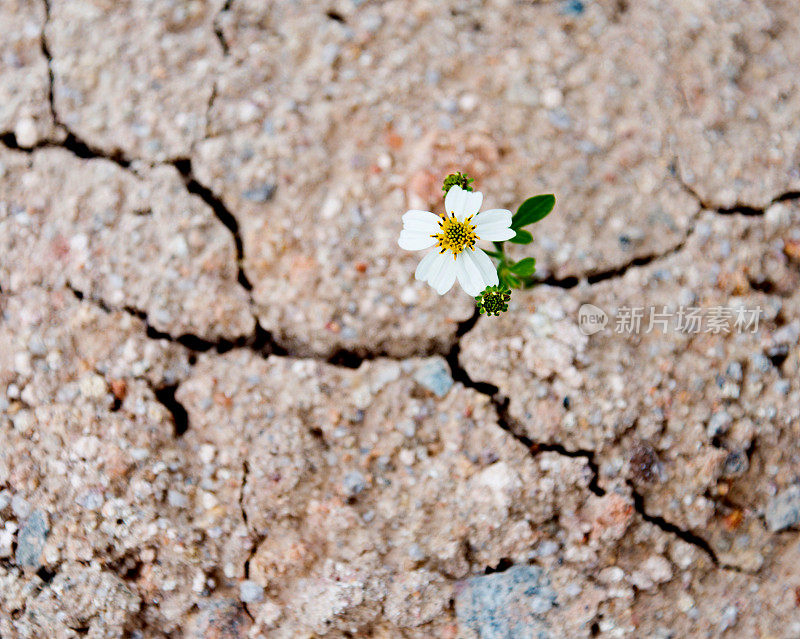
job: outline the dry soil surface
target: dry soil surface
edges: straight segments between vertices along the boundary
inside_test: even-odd
[[[482,639],[799,637],[800,629],[800,19],[795,0],[331,0],[323,2],[239,0],[0,0],[0,638]],[[442,297],[412,277],[419,256],[397,248],[402,213],[411,208],[441,210],[441,178],[454,169],[471,174],[490,208],[513,208],[532,193],[555,192],[557,210],[533,229],[540,285],[514,294],[508,314],[479,319],[470,298],[457,288]],[[742,330],[676,330],[680,310],[697,307],[708,317],[717,309],[762,309],[759,324]],[[582,304],[592,304],[610,317],[605,329],[588,336],[578,316]],[[640,332],[623,331],[617,320],[635,307],[645,307]],[[672,317],[668,327],[651,323],[650,309]]]

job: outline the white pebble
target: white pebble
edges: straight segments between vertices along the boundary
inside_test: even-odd
[[[200,447],[199,454],[201,461],[205,464],[210,464],[213,460],[216,454],[216,449],[213,445],[205,444]]]
[[[20,351],[15,354],[14,359],[14,367],[16,372],[21,375],[27,376],[32,373],[31,359],[28,353],[24,351]]]
[[[22,118],[16,125],[14,129],[14,135],[19,146],[25,148],[31,148],[37,143],[37,135],[36,126],[34,120],[30,118]]]
[[[168,501],[171,506],[179,508],[186,508],[189,504],[189,500],[185,495],[181,493],[176,490],[170,489],[168,492]]]
[[[462,111],[467,112],[471,112],[477,106],[478,102],[478,98],[473,94],[468,93],[463,95],[459,100],[459,107]]]
[[[400,297],[401,302],[406,305],[411,305],[415,304],[418,300],[418,293],[416,289],[412,286],[405,286],[401,292]]]
[[[341,212],[343,204],[339,198],[333,196],[329,196],[322,205],[320,212],[321,216],[325,219],[330,219],[332,218]]]
[[[264,588],[254,581],[246,580],[240,584],[240,598],[243,603],[254,603],[263,600]]]
[[[652,555],[646,560],[642,566],[645,573],[656,583],[662,583],[668,581],[672,578],[672,568],[669,562],[663,557],[659,555]]]
[[[600,571],[599,576],[600,581],[607,584],[617,583],[623,579],[624,575],[624,571],[620,568],[615,566],[613,567],[607,567]]]
[[[105,395],[107,388],[104,378],[95,374],[88,374],[81,378],[79,385],[80,390],[82,395],[87,398],[97,399]]]
[[[196,593],[202,593],[205,589],[206,583],[206,579],[205,575],[202,571],[198,571],[195,575],[192,582],[192,591]]]
[[[17,518],[18,519],[22,520],[27,518],[31,511],[31,506],[20,493],[13,496],[11,503],[11,507],[12,511]]]
[[[5,522],[4,528],[0,530],[0,558],[6,558],[12,556],[12,548],[17,526],[14,522]]]
[[[542,95],[542,103],[545,108],[552,109],[560,106],[563,100],[563,96],[560,90],[556,88],[549,88],[544,91]]]

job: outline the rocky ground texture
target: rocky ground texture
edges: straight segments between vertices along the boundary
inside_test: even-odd
[[[800,20],[794,0],[513,1],[347,0],[313,3],[242,0],[0,0],[0,638],[332,638],[475,639],[753,637],[780,639],[800,636],[800,82]],[[557,210],[533,230],[540,285],[514,295],[508,313],[496,319],[475,316],[471,299],[456,288],[442,298],[412,278],[418,256],[397,249],[401,215],[407,208],[441,209],[440,178],[454,169],[473,174],[490,207],[514,207],[534,192],[555,192]],[[577,313],[584,303],[616,316],[629,307],[763,308],[757,330],[689,333],[661,330],[583,334]]]

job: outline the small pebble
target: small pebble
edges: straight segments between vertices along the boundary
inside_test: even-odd
[[[727,432],[732,423],[732,418],[726,411],[722,410],[714,413],[709,420],[706,430],[706,434],[710,439]]]
[[[248,190],[242,194],[243,198],[252,202],[263,203],[272,199],[278,187],[273,183],[269,182]]]
[[[263,600],[264,593],[264,588],[254,581],[246,580],[240,584],[240,600],[244,603],[255,603]]]
[[[725,608],[722,614],[719,625],[719,631],[722,632],[736,625],[738,613],[736,606],[731,605]]]
[[[432,392],[439,397],[444,397],[452,387],[454,383],[448,367],[443,359],[439,358],[434,358],[422,365],[418,370],[414,376],[415,381]]]
[[[13,544],[16,532],[18,528],[14,522],[7,521],[2,529],[0,529],[0,558],[6,558],[11,557],[13,550]]]
[[[47,514],[41,510],[36,510],[23,523],[17,536],[17,544],[15,560],[18,565],[25,567],[39,567],[40,559],[49,529]]]
[[[25,148],[31,148],[37,143],[37,136],[36,125],[33,119],[29,118],[22,118],[16,125],[14,129],[14,135],[19,146]]]
[[[189,500],[185,494],[173,489],[168,490],[168,503],[172,506],[178,508],[185,508],[189,506]]]
[[[355,470],[347,473],[344,478],[343,483],[345,491],[348,496],[354,496],[362,492],[366,487],[366,481],[362,473]]]
[[[20,520],[26,519],[29,515],[31,511],[31,507],[29,503],[21,494],[17,493],[11,498],[11,509],[14,515]]]
[[[800,486],[795,484],[790,486],[779,493],[770,500],[766,507],[765,516],[768,529],[772,532],[776,532],[797,525],[800,521]]]

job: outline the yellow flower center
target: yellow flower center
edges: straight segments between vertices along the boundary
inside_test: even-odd
[[[480,239],[475,232],[476,227],[471,222],[473,216],[469,216],[464,221],[459,221],[452,210],[450,217],[445,217],[439,222],[440,232],[431,235],[436,241],[441,253],[450,250],[453,254],[454,258],[467,248],[473,248],[477,240]]]

